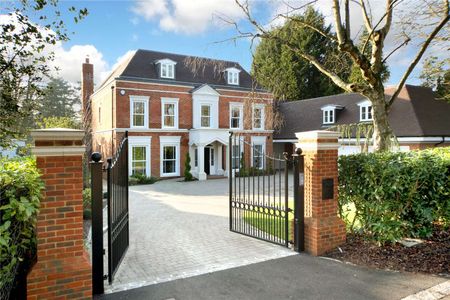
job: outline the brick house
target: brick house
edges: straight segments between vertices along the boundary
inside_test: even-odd
[[[363,124],[372,122],[372,107],[370,101],[365,97],[355,93],[346,93],[342,94],[296,101],[282,102],[278,107],[280,113],[284,119],[284,126],[274,133],[274,151],[276,155],[285,151],[292,152],[297,141],[296,132],[315,130],[326,130],[333,126],[348,124]],[[435,99],[431,89],[419,86],[405,85],[390,110],[389,119],[391,127],[397,138],[401,151],[406,151],[441,146],[450,146],[450,104],[444,101]],[[342,139],[339,149],[339,155],[361,153],[364,142],[364,138],[358,141],[354,135],[352,138],[346,137]],[[384,91],[387,96],[392,95],[395,87],[389,87]],[[368,146],[369,152],[373,147]]]
[[[272,111],[272,95],[256,86],[248,72],[235,62],[217,60],[144,50],[138,50],[112,72],[108,78],[94,91],[93,74],[93,67],[88,60],[83,64],[82,89],[84,107],[89,104],[91,114],[92,150],[101,152],[104,157],[110,157],[120,141],[125,131],[129,131],[129,175],[140,174],[158,177],[174,177],[183,176],[185,159],[188,152],[191,158],[191,173],[200,180],[206,180],[208,175],[228,176],[228,139],[230,130],[239,133],[246,145],[252,145],[263,152],[272,153],[272,132],[268,116]],[[249,157],[244,159],[250,165],[262,168],[264,163],[256,157]],[[239,162],[239,151],[233,151],[233,165]]]

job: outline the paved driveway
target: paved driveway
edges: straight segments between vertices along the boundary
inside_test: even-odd
[[[220,179],[198,182],[181,182],[177,179],[161,181],[151,185],[130,187],[130,247],[115,277],[114,283],[106,288],[107,292],[111,292],[208,273],[292,255],[296,253],[289,249],[230,232],[228,228],[228,179]]]

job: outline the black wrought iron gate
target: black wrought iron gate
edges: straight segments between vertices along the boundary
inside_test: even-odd
[[[118,148],[114,157],[107,160],[107,194],[108,216],[108,280],[110,284],[129,246],[129,226],[128,185],[128,132],[125,132],[125,135]]]
[[[228,169],[230,170],[229,183],[229,227],[231,231],[288,247],[290,243],[295,243],[295,250],[302,251],[304,247],[300,244],[303,238],[303,215],[293,213],[297,205],[303,205],[302,198],[303,193],[300,184],[298,153],[291,155],[284,153],[283,157],[274,157],[266,154],[264,144],[257,144],[246,141],[244,136],[234,133],[230,133],[229,142],[229,164]]]
[[[90,166],[91,170],[92,212],[92,266],[93,294],[104,294],[104,280],[107,278],[110,284],[113,280],[114,276],[129,246],[128,183],[128,132],[125,132],[125,136],[120,143],[115,155],[107,160],[108,164],[104,170],[103,167],[102,157],[100,153],[94,152],[91,156]],[[107,191],[106,195],[107,205],[107,217],[108,229],[107,233],[108,247],[108,275],[104,275],[104,271],[103,258],[105,254],[103,242],[103,171],[107,172]]]

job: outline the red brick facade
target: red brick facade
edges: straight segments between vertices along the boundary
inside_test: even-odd
[[[85,147],[79,147],[82,133],[77,141],[71,141],[67,138],[63,140],[37,140],[34,152],[37,157],[37,166],[42,174],[42,178],[45,184],[37,224],[37,262],[32,269],[27,278],[27,299],[90,299],[92,294],[91,267],[86,253],[85,253],[83,240],[82,155]],[[73,152],[79,150],[79,155]],[[65,134],[61,131],[56,134]],[[65,150],[69,154],[64,154]]]
[[[129,130],[129,137],[135,137],[140,136],[151,137],[150,154],[150,167],[152,176],[160,177],[161,173],[160,166],[160,137],[171,136],[180,136],[180,155],[179,159],[180,177],[184,171],[184,162],[189,149],[189,132],[193,127],[193,92],[194,86],[134,82],[118,80],[111,80],[91,96],[93,145],[93,150],[101,152],[104,157],[110,157],[120,141],[125,130]],[[255,96],[251,91],[241,90],[217,89],[219,95],[218,111],[218,129],[230,129],[230,103],[242,103],[242,105],[253,105],[250,103],[266,103],[265,115],[268,116],[271,112],[272,99],[270,94],[262,93]],[[130,96],[143,96],[148,97],[148,128],[136,130],[130,127]],[[239,130],[246,138],[247,142],[251,142],[251,136],[267,136],[265,147],[267,153],[272,153],[272,134],[271,125],[268,117],[265,118],[264,131],[252,131],[251,122],[244,121],[252,116],[245,107],[243,113],[243,130]],[[178,99],[178,128],[173,130],[162,129],[162,103],[161,98],[173,98]],[[227,169],[227,165],[223,163],[223,170]]]

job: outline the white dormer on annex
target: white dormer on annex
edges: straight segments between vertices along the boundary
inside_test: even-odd
[[[177,62],[174,61],[166,58],[167,59],[163,59],[156,61],[156,63],[159,67],[158,68],[159,72],[159,76],[160,78],[173,79],[175,78],[175,67],[177,63]]]
[[[356,104],[359,106],[360,110],[360,122],[364,122],[371,121],[373,120],[372,111],[372,105],[371,101],[367,99]]]
[[[330,104],[322,107],[321,108],[323,115],[323,124],[334,124],[336,121],[336,112],[339,110],[341,110],[345,107],[338,105]]]
[[[239,85],[239,73],[242,71],[238,69],[233,67],[231,67],[226,69],[225,70],[226,77],[227,79],[227,83],[231,85]]]

